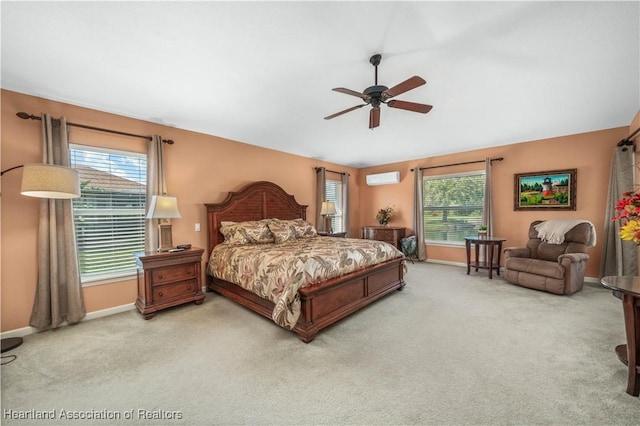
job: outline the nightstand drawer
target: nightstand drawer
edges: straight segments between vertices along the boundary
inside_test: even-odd
[[[375,235],[374,239],[392,244],[392,245],[396,245],[395,236],[396,238],[396,234],[393,230],[389,230],[383,229],[385,230],[378,230]]]
[[[162,285],[171,282],[193,278],[196,276],[196,268],[194,264],[187,264],[185,265],[178,265],[171,267],[166,267],[155,270],[154,269],[151,275],[152,286]]]
[[[198,287],[198,283],[196,279],[179,282],[162,286],[154,287],[152,290],[152,299],[154,303],[158,302],[167,301],[176,298],[180,298],[186,295],[195,294],[196,290]]]
[[[393,240],[393,239],[395,235],[395,231],[390,229],[377,229],[374,234],[377,238],[387,240]]]

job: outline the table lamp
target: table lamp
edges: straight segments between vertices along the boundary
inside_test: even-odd
[[[167,196],[153,195],[146,218],[149,219],[158,219],[159,237],[158,251],[167,251],[173,248],[172,239],[172,232],[171,225],[168,219],[181,218],[180,211],[179,213],[176,197]]]
[[[322,202],[321,211],[321,215],[324,216],[325,224],[325,231],[332,234],[332,223],[331,216],[336,214],[336,210],[335,203],[330,201]]]

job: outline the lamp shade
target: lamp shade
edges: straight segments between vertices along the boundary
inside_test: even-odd
[[[178,209],[177,201],[176,197],[153,195],[146,218],[149,219],[166,219],[181,218],[181,215]]]
[[[324,201],[326,202],[322,202],[321,213],[321,215],[332,215],[336,214],[336,212],[335,203],[330,201]]]
[[[41,198],[62,199],[80,198],[80,189],[79,178],[77,170],[63,166],[43,164],[25,164],[23,170],[21,190],[22,195]]]

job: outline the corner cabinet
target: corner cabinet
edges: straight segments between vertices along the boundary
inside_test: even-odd
[[[135,254],[138,268],[137,280],[138,286],[138,294],[135,304],[139,312],[147,319],[151,318],[160,310],[193,301],[197,304],[201,304],[206,296],[202,293],[201,274],[201,260],[204,249],[194,248],[178,252],[167,252],[139,253]]]
[[[362,239],[368,239],[382,241],[389,243],[400,249],[399,240],[405,237],[405,227],[376,226],[366,226],[362,228]]]

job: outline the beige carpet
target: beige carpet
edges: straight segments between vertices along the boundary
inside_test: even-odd
[[[617,359],[612,349],[625,341],[621,302],[596,284],[587,284],[582,292],[568,298],[512,286],[499,278],[489,280],[483,272],[467,276],[464,268],[432,264],[410,264],[405,287],[319,334],[314,342],[304,345],[294,334],[212,292],[202,306],[191,304],[159,313],[147,322],[135,310],[27,337],[23,345],[9,353],[19,356],[14,362],[2,366],[2,424],[38,425],[121,424],[430,424],[437,425],[551,424],[640,425],[640,399],[626,395],[626,368]],[[52,420],[22,420],[10,417],[50,415]],[[85,417],[120,417],[120,420],[89,419]]]

